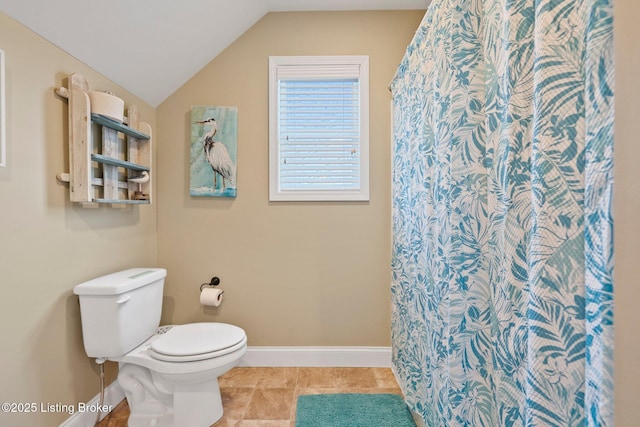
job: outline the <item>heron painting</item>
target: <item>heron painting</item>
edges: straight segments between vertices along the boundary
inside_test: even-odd
[[[236,197],[237,192],[236,183],[237,149],[237,107],[230,107],[194,106],[191,111],[190,178],[190,196]]]

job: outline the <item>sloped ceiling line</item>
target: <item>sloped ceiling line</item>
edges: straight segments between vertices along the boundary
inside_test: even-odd
[[[112,0],[108,1],[66,0],[0,0],[0,10],[121,86],[155,107],[168,97],[267,13],[271,11],[304,11],[410,9],[426,9],[429,0],[191,0],[178,2],[174,0]]]

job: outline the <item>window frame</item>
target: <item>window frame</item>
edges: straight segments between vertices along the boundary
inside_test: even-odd
[[[348,56],[269,56],[269,201],[369,201],[369,57],[364,55],[350,55]],[[334,190],[323,189],[301,190],[280,190],[280,171],[279,118],[279,98],[278,71],[279,67],[293,66],[305,68],[305,76],[312,80],[316,78],[323,81],[321,68],[332,65],[343,66],[357,66],[359,70],[360,131],[359,154],[360,165],[359,170],[360,186],[358,190]]]

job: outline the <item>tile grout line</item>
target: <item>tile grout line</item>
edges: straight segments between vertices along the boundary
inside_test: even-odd
[[[257,388],[257,380],[255,385],[252,388],[251,394],[249,398],[244,406],[244,408],[242,412],[242,416],[240,421],[246,421],[245,417],[255,394],[255,392]]]

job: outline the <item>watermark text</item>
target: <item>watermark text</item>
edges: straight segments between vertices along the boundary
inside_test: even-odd
[[[83,413],[88,412],[96,413],[97,412],[106,413],[110,412],[114,408],[110,405],[89,404],[81,402],[77,404],[54,403],[48,402],[3,402],[1,405],[1,411],[4,413],[65,413],[71,415],[77,412]]]

